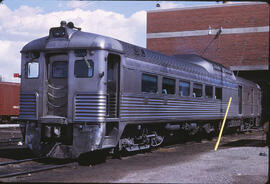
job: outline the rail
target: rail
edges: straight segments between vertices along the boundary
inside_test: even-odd
[[[17,176],[27,174],[39,172],[49,170],[71,166],[72,163],[64,163],[66,164],[54,165],[48,165],[50,164],[43,165],[45,164],[30,166],[33,168],[26,168],[28,167],[22,168],[21,169],[23,170],[15,172],[10,172],[2,174],[0,174],[0,178],[5,178]],[[32,158],[20,160],[13,161],[0,163],[0,166],[2,166],[14,164],[19,164],[24,162],[35,161],[45,159],[45,157],[39,157],[37,158]]]
[[[0,178],[4,178],[17,176],[27,174],[38,172],[49,170],[50,170],[58,168],[66,167],[71,164],[61,164],[63,165],[49,166],[41,168],[34,169],[26,171],[17,172],[11,173],[0,175]]]
[[[15,137],[15,138],[1,139],[0,140],[0,144],[4,144],[18,142],[23,140],[23,138],[21,137]]]
[[[1,126],[0,124],[0,128],[16,128],[20,127],[20,124],[2,124]]]
[[[8,165],[13,164],[21,163],[31,161],[44,159],[46,157],[39,157],[37,158],[32,158],[19,160],[7,162],[4,162],[0,163],[0,166]]]

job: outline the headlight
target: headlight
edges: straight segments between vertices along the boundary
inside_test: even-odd
[[[64,27],[59,27],[55,28],[51,28],[50,30],[50,34],[51,36],[56,38],[65,37],[66,36],[66,32]]]
[[[54,127],[54,134],[57,136],[55,137],[60,137],[61,133],[61,127]]]

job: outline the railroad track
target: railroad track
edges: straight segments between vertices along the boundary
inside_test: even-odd
[[[24,165],[21,163],[25,163],[33,161],[40,161],[48,159],[49,158],[42,157],[38,157],[40,158],[30,158],[21,160],[17,160],[8,162],[4,162],[0,163],[0,178],[6,178],[11,177],[28,174],[49,170],[66,167],[71,166],[73,163],[68,162],[70,163],[59,164],[53,165],[52,163],[44,164],[40,162],[36,162],[35,164],[24,164]]]
[[[22,138],[20,137],[15,137],[15,138],[1,139],[0,140],[0,144],[5,144],[14,143],[22,141]]]

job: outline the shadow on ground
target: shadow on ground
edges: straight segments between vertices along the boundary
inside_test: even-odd
[[[35,156],[33,154],[29,149],[25,148],[7,148],[5,149],[0,149],[0,158],[5,158],[19,160],[23,159],[32,158]]]
[[[266,146],[266,142],[264,140],[254,139],[241,139],[243,140],[239,140],[231,142],[224,144],[221,145],[221,147],[264,147]]]

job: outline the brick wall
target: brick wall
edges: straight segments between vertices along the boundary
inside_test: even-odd
[[[216,40],[214,35],[212,35],[165,38],[152,38],[147,39],[147,48],[169,55],[192,53],[202,55],[207,58],[222,64],[229,68],[229,66],[260,65],[269,65],[269,32],[263,32],[259,33],[224,34],[222,34]],[[269,26],[269,4],[251,4],[249,5],[244,5],[222,6],[210,8],[182,9],[171,11],[153,11],[147,13],[147,33],[172,32],[202,30],[207,30],[210,25],[213,29],[224,28],[241,28],[256,27]]]

